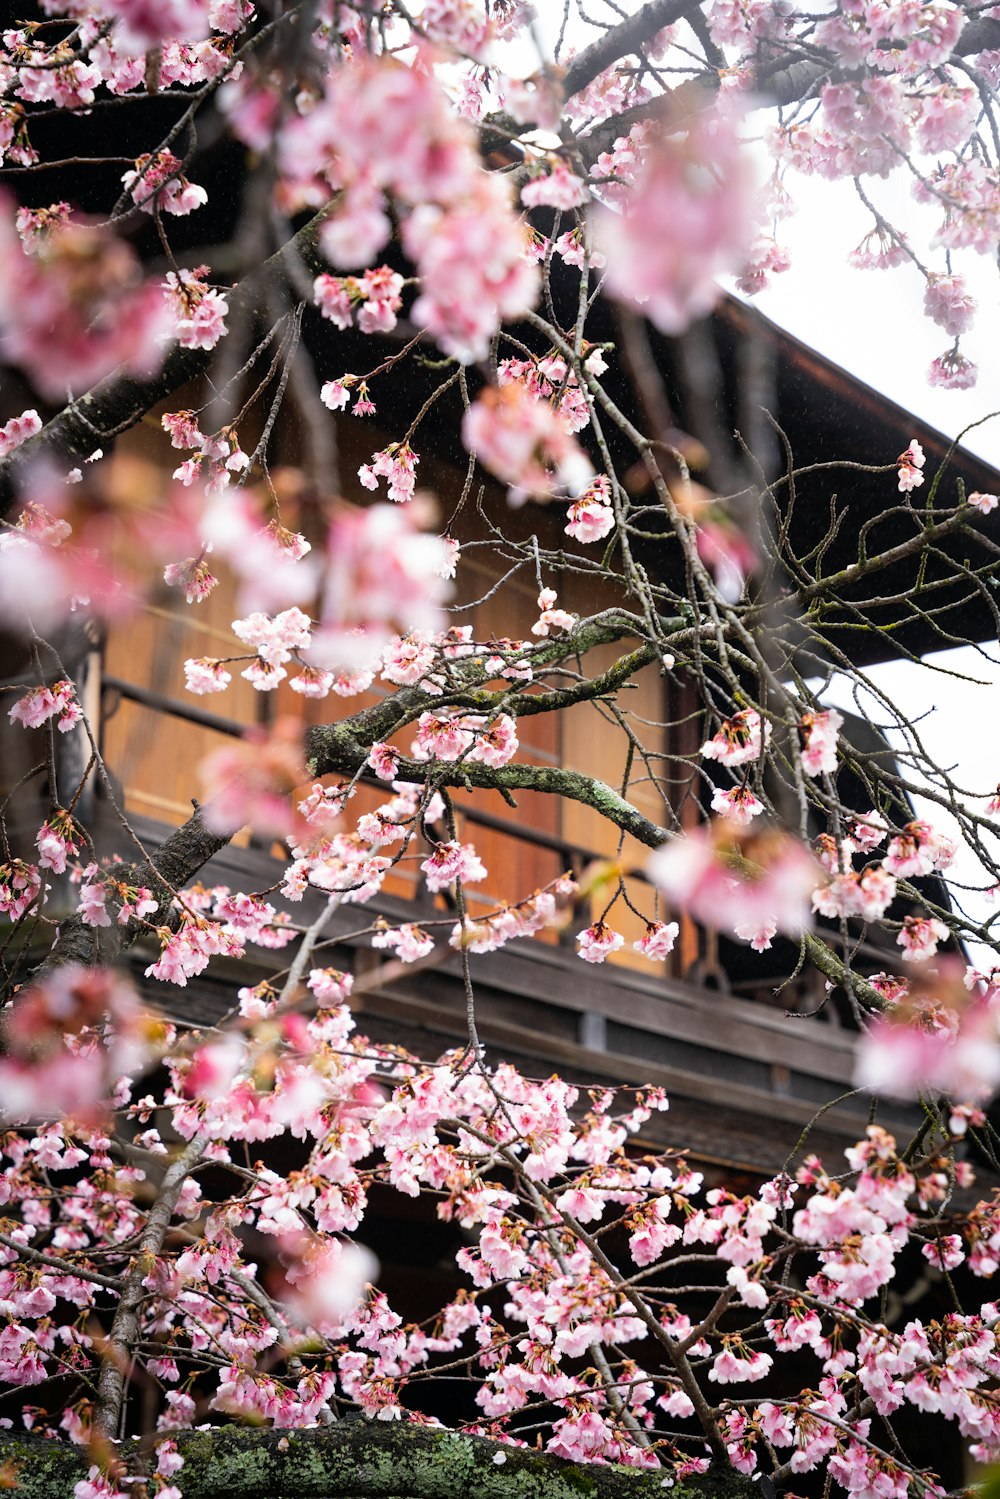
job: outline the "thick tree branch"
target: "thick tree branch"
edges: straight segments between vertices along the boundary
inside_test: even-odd
[[[363,767],[371,744],[401,728],[439,701],[417,687],[399,691],[384,701],[328,726],[311,731],[306,753],[315,760],[311,774],[338,773],[351,776]],[[228,836],[209,831],[198,810],[188,821],[170,834],[151,859],[114,867],[114,877],[119,883],[149,886],[159,901],[158,919],[162,920],[176,891],[190,881],[210,858],[230,841]],[[92,964],[98,944],[101,962],[111,963],[148,928],[137,922],[98,931],[73,915],[62,924],[58,937],[35,977],[54,967],[70,963]],[[637,618],[624,610],[609,610],[581,622],[572,633],[543,642],[530,656],[536,672],[637,632],[641,625]],[[645,645],[624,657],[598,678],[569,690],[577,702],[610,691],[654,656]],[[589,805],[610,807],[619,826],[625,826],[636,813],[608,787],[593,793],[582,785],[586,777],[578,777],[581,793],[590,796]],[[463,766],[460,778],[441,784],[498,786],[500,773],[483,766]],[[548,711],[566,705],[562,693],[541,694],[542,705],[528,712]],[[517,770],[533,771],[533,767],[509,766],[509,789],[517,789]],[[414,764],[412,779],[423,781],[428,767]],[[482,667],[473,661],[463,673],[473,679]],[[531,789],[560,791],[561,787],[532,785]],[[327,770],[317,769],[321,760]]]
[[[174,1436],[185,1463],[178,1478],[186,1499],[273,1499],[280,1495],[309,1499],[517,1499],[663,1499],[664,1470],[649,1472],[613,1465],[581,1465],[548,1455],[447,1431],[358,1419],[317,1430],[227,1429],[177,1432]],[[0,1462],[15,1466],[19,1499],[63,1499],[87,1472],[90,1460],[84,1448],[0,1432]],[[677,1482],[670,1490],[673,1499],[745,1499],[753,1492],[748,1480],[728,1469]],[[138,1443],[129,1442],[119,1449],[126,1465],[143,1457]]]
[[[126,1390],[126,1378],[139,1335],[141,1308],[147,1294],[144,1283],[161,1250],[173,1212],[185,1182],[192,1169],[201,1159],[209,1142],[208,1134],[199,1134],[193,1138],[166,1171],[123,1283],[110,1334],[102,1350],[102,1360],[98,1381],[97,1426],[104,1436],[114,1439],[118,1432]]]
[[[804,97],[820,78],[838,67],[832,56],[828,65],[809,59],[800,57],[784,65],[774,62],[758,71],[757,86],[762,96],[774,104],[789,105]],[[954,55],[959,58],[974,55],[981,51],[1000,47],[1000,22],[986,16],[978,16],[964,27],[955,46]]]
[[[513,791],[524,790],[566,798],[592,808],[612,823],[647,846],[656,848],[669,837],[668,831],[647,818],[611,787],[596,778],[562,768],[515,763],[496,768],[477,762],[424,762],[400,759],[397,773],[400,780],[421,784],[430,783],[438,787]],[[314,775],[338,774],[352,776],[366,764],[367,750],[353,743],[340,733],[340,725],[314,727],[307,731],[306,747],[309,767]]]
[[[152,858],[129,865],[115,865],[112,874],[118,883],[150,887],[159,904],[158,918],[162,921],[173,897],[173,892],[189,881],[215,853],[228,844],[230,837],[209,831],[203,821],[199,810],[192,817],[168,836]],[[72,915],[61,926],[55,942],[35,976],[39,977],[49,969],[69,963],[90,964],[94,963],[96,929]],[[111,963],[147,929],[144,924],[131,922],[122,927],[115,923],[99,933],[101,962]]]
[[[502,704],[504,709],[516,717],[526,717],[560,710],[613,693],[638,671],[658,658],[656,650],[652,645],[644,644],[621,658],[597,677],[577,683],[567,688],[532,694],[511,695],[500,690],[468,695],[458,700],[457,706],[467,706],[476,711],[489,710]],[[457,700],[449,695],[448,702],[455,706]]]
[[[570,634],[556,636],[516,654],[529,660],[535,675],[572,657],[581,657],[599,645],[612,644],[627,636],[642,633],[643,626],[638,617],[624,610],[610,609],[580,622]],[[401,689],[384,700],[326,728],[345,746],[349,743],[367,748],[417,719],[421,713],[442,703],[441,696],[433,697],[419,687]],[[467,688],[474,689],[482,680],[482,663],[475,658],[451,670],[452,690],[442,701],[451,702]],[[484,692],[482,707],[494,706],[494,694]],[[684,620],[665,621],[665,628],[683,628]],[[644,660],[631,669],[637,671]]]

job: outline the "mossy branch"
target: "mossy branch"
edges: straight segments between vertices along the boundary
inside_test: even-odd
[[[558,711],[614,693],[634,674],[657,659],[657,648],[647,643],[622,656],[606,671],[593,678],[576,683],[570,687],[543,692],[511,696],[508,689],[492,690],[458,696],[449,696],[445,699],[451,706],[467,707],[477,712],[487,712],[502,705],[504,710],[519,718]]]
[[[576,694],[571,700],[557,699],[555,694],[538,694],[548,702],[538,709],[520,706],[530,700],[527,694],[516,698],[508,688],[498,691],[478,690],[476,700],[462,695],[477,691],[484,676],[481,659],[473,658],[452,667],[449,686],[443,695],[434,696],[418,686],[399,690],[381,702],[325,728],[329,732],[367,748],[409,724],[426,710],[457,702],[461,706],[473,706],[477,712],[497,706],[503,697],[508,711],[518,714],[553,710],[586,698],[585,683],[566,690]],[[535,676],[571,658],[582,657],[595,648],[643,633],[642,620],[625,610],[610,609],[579,622],[571,632],[555,636],[537,645],[528,646],[516,655],[529,661]],[[598,677],[595,695],[609,690],[656,657],[651,647],[640,647],[641,659],[635,652],[623,658],[623,673],[617,680],[611,675],[605,688]],[[684,620],[664,621],[664,629],[684,629]],[[622,662],[609,669],[613,675]]]
[[[543,1453],[437,1429],[356,1419],[313,1431],[233,1428],[173,1433],[185,1464],[177,1478],[186,1499],[348,1499],[655,1499],[664,1499],[664,1470],[646,1472],[615,1465],[580,1465]],[[17,1499],[65,1499],[89,1469],[87,1451],[67,1443],[0,1432],[0,1465],[10,1464],[15,1474]],[[729,1469],[678,1482],[669,1491],[674,1499],[750,1499],[750,1482]],[[139,1472],[144,1455],[138,1443],[130,1441],[119,1448],[125,1467]]]

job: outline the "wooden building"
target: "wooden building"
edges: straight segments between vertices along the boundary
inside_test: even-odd
[[[616,909],[614,922],[628,938],[624,951],[599,968],[576,957],[574,934],[592,918],[582,909],[562,936],[550,932],[473,960],[479,1032],[495,1057],[506,1056],[535,1075],[555,1070],[585,1084],[650,1083],[665,1087],[672,1105],[651,1138],[684,1149],[704,1167],[769,1174],[781,1166],[820,1107],[852,1088],[854,1037],[849,1018],[823,999],[820,975],[810,975],[775,994],[780,967],[688,922],[665,971],[630,952],[643,922]],[[101,750],[118,783],[130,825],[150,851],[189,814],[201,758],[252,723],[292,713],[317,722],[371,699],[304,701],[286,688],[259,695],[237,676],[224,698],[185,695],[181,664],[186,657],[232,655],[233,587],[225,582],[196,610],[165,589],[124,627],[78,643],[79,688],[98,725]],[[947,441],[768,323],[729,303],[711,334],[729,386],[749,337],[768,371],[776,405],[800,463],[837,457],[890,462],[918,434],[932,466],[946,455]],[[342,908],[329,922],[343,946],[326,960],[354,972],[359,1029],[433,1055],[465,1039],[465,1001],[458,959],[444,942],[430,958],[404,969],[350,934],[380,912],[392,923],[445,919],[449,914],[400,866],[372,906]],[[491,874],[469,893],[471,913],[520,898],[563,872],[615,854],[619,833],[587,807],[527,792],[513,809],[494,793],[456,794],[463,835],[473,840]],[[569,712],[522,719],[522,757],[620,781],[625,750],[622,737],[597,707],[582,704]],[[537,614],[535,579],[519,574],[496,597],[486,548],[462,564],[464,599],[488,596],[462,616],[478,638],[526,635]],[[190,1022],[215,1018],[233,1005],[237,966],[218,959],[184,990],[153,984],[151,997]],[[243,836],[217,855],[202,873],[204,883],[270,891],[280,879],[281,861]],[[854,1095],[823,1114],[810,1135],[810,1147],[834,1155],[865,1129],[869,1100]],[[629,705],[652,724],[678,720],[670,679],[651,666],[636,681]],[[442,435],[422,448],[421,481],[452,505],[464,478]],[[347,420],[337,428],[341,474],[349,477],[381,444],[377,429]],[[176,460],[150,422],[121,440],[122,450],[169,467]],[[587,580],[567,570],[559,604],[583,615],[603,606]],[[1000,477],[968,454],[958,453],[953,469],[973,489],[996,490]],[[85,810],[101,829],[105,852],[132,852],[111,813],[102,816],[99,802]],[[859,479],[859,505],[884,505],[888,480]],[[526,522],[559,545],[561,517],[536,510]],[[666,745],[663,729],[650,729],[650,748],[683,754],[697,747],[699,725],[691,724],[692,743]],[[16,780],[24,750],[7,735],[8,784]],[[654,793],[639,784],[633,798],[658,821]],[[253,961],[262,978],[284,960],[263,950]],[[638,904],[652,915],[655,892],[637,878]],[[318,913],[318,897],[291,911],[296,920]],[[151,957],[139,946],[129,956],[138,976]],[[891,961],[872,950],[873,968]],[[347,497],[362,496],[344,476]]]

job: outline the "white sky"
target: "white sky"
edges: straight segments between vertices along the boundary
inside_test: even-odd
[[[889,271],[857,271],[847,265],[847,256],[872,226],[872,218],[857,198],[852,182],[829,182],[796,174],[789,184],[799,205],[798,213],[781,222],[778,238],[792,255],[792,266],[751,302],[787,330],[949,437],[1000,408],[1000,273],[995,262],[970,250],[953,256],[953,270],[964,276],[979,305],[976,324],[962,341],[962,351],[979,366],[979,383],[969,391],[947,391],[929,386],[925,373],[932,359],[950,347],[951,338],[922,314],[923,279],[912,263]],[[937,216],[913,200],[907,171],[901,169],[886,181],[864,181],[866,195],[895,226],[905,229],[922,260],[933,270],[946,271],[943,253],[929,249],[925,227],[932,232]],[[1000,469],[1000,416],[967,435],[962,444]]]

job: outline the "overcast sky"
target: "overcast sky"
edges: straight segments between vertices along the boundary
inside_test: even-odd
[[[962,351],[979,366],[979,385],[967,391],[946,391],[929,386],[925,375],[930,362],[949,347],[951,339],[922,315],[923,277],[909,264],[890,271],[858,271],[847,266],[847,256],[872,226],[871,217],[859,202],[852,182],[829,182],[794,174],[789,185],[800,211],[780,224],[779,239],[792,253],[792,267],[752,300],[761,311],[805,342],[950,437],[1000,408],[1000,273],[994,260],[967,250],[953,256],[953,270],[963,275],[980,306],[975,326],[963,339]],[[902,168],[890,180],[864,183],[869,199],[898,227],[903,228],[930,268],[945,271],[942,253],[929,250],[925,225],[933,232],[935,215],[913,200],[908,173]],[[963,444],[1000,469],[1000,416],[969,433]]]

